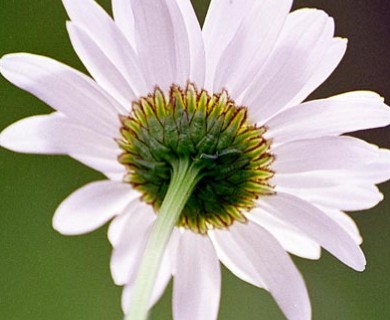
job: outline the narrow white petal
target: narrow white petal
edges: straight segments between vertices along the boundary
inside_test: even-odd
[[[89,72],[101,87],[112,94],[121,104],[123,107],[123,114],[129,111],[131,106],[131,102],[137,98],[134,92],[118,69],[106,55],[92,38],[88,34],[84,29],[71,22],[67,22],[67,29],[73,46],[76,52]]]
[[[349,233],[356,243],[360,245],[363,241],[363,240],[360,234],[358,227],[352,218],[347,214],[339,210],[333,210],[328,208],[322,207],[320,207],[322,211],[335,221]]]
[[[176,262],[176,272],[174,277],[173,294],[173,311],[174,319],[199,320],[210,320],[217,319],[221,290],[221,274],[219,261],[213,246],[208,237],[194,234],[189,231],[185,231],[181,238],[177,253]]]
[[[261,278],[258,274],[258,271],[251,260],[251,259],[241,247],[237,244],[235,239],[233,235],[227,232],[223,233],[220,231],[209,231],[208,234],[213,243],[217,253],[219,259],[231,272],[239,278],[257,287],[262,288],[266,288],[265,284]]]
[[[100,172],[105,175],[109,179],[115,181],[122,181],[124,177],[127,172],[125,166],[124,166],[118,162],[116,157],[114,157],[111,153],[109,158],[97,157],[92,156],[83,154],[68,154],[73,158],[83,164],[95,170]]]
[[[328,48],[331,44],[334,30],[334,22],[322,11],[304,9],[290,14],[282,31],[274,51],[260,72],[256,76],[244,95],[238,99],[239,103],[249,107],[251,120],[262,123],[285,107],[288,103],[306,84],[311,77],[316,66],[320,63]]]
[[[61,114],[57,113],[49,115],[35,116],[20,120],[2,131],[0,135],[0,145],[5,148],[18,152],[41,154],[54,154],[69,155],[78,161],[104,174],[108,177],[116,177],[112,180],[122,180],[126,172],[125,167],[118,162],[117,158],[121,152],[118,146],[112,138],[108,138],[78,124]]]
[[[138,53],[143,67],[147,76],[148,81],[153,89],[157,84],[165,93],[173,83],[181,85],[185,85],[190,75],[190,54],[189,41],[184,18],[176,2],[168,0],[132,0],[132,5],[135,21],[136,40]]]
[[[380,183],[390,179],[390,150],[384,149],[378,149],[374,160],[352,168],[341,168],[332,170],[332,174],[330,174],[329,170],[305,171],[293,173],[276,173],[272,178],[270,182],[271,184],[285,188],[324,188],[337,186],[341,184],[358,185],[371,185]]]
[[[65,199],[57,209],[53,218],[53,227],[62,234],[69,235],[76,235],[86,233],[94,230],[100,227],[114,216],[120,214],[125,206],[134,199],[134,197],[139,195],[129,185],[111,181],[98,181],[86,185],[73,193]]]
[[[126,227],[133,215],[133,212],[137,212],[136,211],[139,206],[139,203],[137,199],[135,199],[125,207],[122,213],[114,218],[110,223],[107,234],[107,236],[112,246],[114,247],[118,246],[121,242],[121,240],[125,234]]]
[[[254,77],[264,64],[275,45],[278,37],[290,10],[292,4],[292,0],[264,0],[255,2],[248,15],[243,20],[234,36],[223,53],[217,67],[217,71],[215,75],[214,91],[219,91],[224,88],[229,90],[229,94],[234,98],[239,96],[247,87]]]
[[[207,66],[206,73],[206,89],[211,90],[213,89],[213,84],[218,62],[226,48],[236,33],[244,18],[248,16],[252,7],[256,2],[256,0],[242,0],[238,1],[216,0],[212,0],[209,7],[203,28],[203,36],[205,44]]]
[[[352,92],[326,99],[308,102],[289,109],[279,114],[267,122],[267,137],[272,138],[274,143],[285,142],[303,139],[311,139],[324,136],[333,136],[342,134],[348,132],[366,129],[386,126],[390,124],[390,107],[384,104],[380,97],[362,97],[360,92]]]
[[[152,308],[162,296],[172,276],[171,263],[168,256],[164,255],[157,277],[155,281],[151,297],[150,296],[149,308]],[[132,300],[133,296],[134,288],[134,282],[125,286],[122,293],[122,298],[121,303],[122,309],[126,314],[129,310],[130,304]]]
[[[238,223],[228,230],[219,231],[213,231],[213,243],[216,244],[217,252],[223,263],[226,255],[243,269],[254,269],[256,278],[264,283],[265,287],[271,294],[276,301],[283,312],[289,320],[309,320],[311,317],[311,309],[308,294],[302,277],[289,256],[274,237],[261,227],[251,222],[245,225]]]
[[[374,161],[366,165],[363,170],[353,173],[360,178],[366,181],[368,180],[375,184],[384,182],[390,179],[390,150],[386,149],[379,149],[378,154],[378,158]]]
[[[366,262],[364,255],[359,247],[349,233],[344,230],[340,225],[316,207],[305,201],[294,196],[278,192],[277,195],[262,197],[258,204],[259,207],[301,230],[302,232],[315,241],[341,261],[350,267],[358,271],[364,270]]]
[[[255,208],[250,211],[247,218],[268,230],[279,242],[286,251],[303,258],[312,259],[319,259],[321,254],[321,247],[315,242],[306,236],[299,230],[261,209]]]
[[[298,92],[294,98],[290,100],[286,107],[293,106],[302,102],[316,89],[332,74],[339,64],[344,56],[347,48],[347,39],[338,38],[334,38],[332,42],[326,51],[321,61],[313,70],[312,75],[307,81],[303,88]]]
[[[189,44],[191,63],[191,67],[189,80],[195,83],[199,89],[203,88],[205,79],[205,70],[206,66],[205,55],[205,50],[204,46],[202,33],[201,28],[194,10],[190,0],[176,0],[178,6],[184,18],[189,39]]]
[[[378,157],[378,148],[361,140],[351,137],[344,136],[340,137],[329,137],[307,140],[301,140],[288,143],[274,147],[272,151],[275,154],[276,158],[271,168],[277,173],[292,173],[319,170],[332,170],[343,169],[347,170],[364,165],[376,160]]]
[[[134,17],[133,12],[131,6],[131,0],[112,0],[112,8],[114,20],[133,48],[136,49],[135,34]]]
[[[61,114],[56,112],[49,115],[35,116],[20,120],[14,123],[2,131],[0,135],[0,146],[7,149],[18,152],[41,154],[52,154],[69,155],[73,158],[91,168],[101,172],[112,180],[122,180],[126,172],[125,167],[118,162],[117,158],[122,152],[113,138],[109,138],[89,129]]]
[[[148,240],[155,217],[152,207],[144,204],[137,200],[130,204],[124,211],[122,215],[113,220],[109,228],[108,235],[110,241],[114,247],[113,250],[110,263],[111,271],[114,281],[118,285],[124,285],[130,283],[134,280]]]
[[[11,150],[18,152],[41,154],[70,154],[74,153],[88,155],[94,157],[106,159],[116,162],[116,158],[120,152],[119,148],[114,139],[108,138],[78,124],[63,115],[56,113],[47,115],[34,116],[20,120],[2,131],[0,138],[0,145]]]
[[[282,174],[278,173],[273,176],[270,181],[271,184],[282,188],[320,188],[336,186],[343,182],[351,182],[351,175],[348,175],[349,171],[345,170],[334,170],[334,174],[329,174],[329,170],[325,170],[321,171],[312,171]]]
[[[119,104],[102,90],[93,80],[79,72],[56,61],[45,57],[29,54],[21,53],[6,55],[0,61],[0,70],[4,77],[19,87],[33,94],[52,107],[73,119],[94,130],[113,137],[118,134],[119,123],[118,114],[123,109]]]
[[[137,96],[148,94],[148,88],[135,51],[121,31],[108,14],[93,0],[62,0],[70,19],[76,24],[84,28],[105,54],[122,74],[129,84]]]
[[[174,261],[173,257],[176,253],[176,249],[179,236],[177,230],[175,230],[171,237],[166,251],[164,254],[157,276],[153,289],[149,304],[149,308],[152,308],[156,302],[160,299],[164,292],[172,276],[173,262]],[[132,300],[134,289],[134,280],[126,285],[123,291],[122,296],[122,309],[126,314]]]
[[[312,203],[330,208],[343,210],[346,211],[357,211],[370,209],[383,200],[383,196],[376,186],[368,184],[364,185],[359,185],[339,184],[341,185],[321,188],[289,188],[277,187],[276,190],[295,195]]]

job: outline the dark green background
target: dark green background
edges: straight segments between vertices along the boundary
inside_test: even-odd
[[[52,215],[59,203],[71,192],[88,182],[103,178],[98,174],[66,157],[37,156],[17,154],[1,149],[0,157],[0,319],[9,320],[29,319],[84,320],[94,319],[109,320],[121,319],[120,299],[121,289],[113,284],[109,270],[110,246],[106,238],[106,227],[87,235],[75,237],[64,237],[56,233],[51,226]],[[364,236],[363,248],[368,258],[367,270],[362,274],[352,271],[325,253],[320,261],[313,262],[301,259],[294,259],[305,277],[313,305],[313,319],[353,319],[376,320],[390,318],[390,277],[389,273],[390,221],[390,184],[380,186],[388,199],[369,212],[353,214]],[[324,9],[336,19],[337,34],[350,39],[348,52],[342,64],[326,84],[312,96],[323,97],[354,89],[373,89],[390,99],[390,40],[389,4],[387,0],[333,0],[313,1],[296,1],[295,7],[313,6]],[[69,43],[65,29],[66,14],[59,0],[0,0],[0,55],[11,52],[32,52],[53,57],[79,69],[84,70]],[[251,287],[224,270],[220,319],[284,319],[271,297],[265,291]],[[22,117],[50,112],[49,108],[30,95],[19,90],[0,78],[0,130]],[[390,147],[390,128],[359,133],[366,140]],[[170,290],[153,310],[152,319],[171,319]],[[193,1],[201,20],[204,16],[209,1]],[[109,0],[100,1],[109,11]]]

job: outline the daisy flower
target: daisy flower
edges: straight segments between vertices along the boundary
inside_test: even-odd
[[[16,152],[43,154],[65,154],[104,174],[108,179],[91,183],[74,192],[58,207],[53,220],[53,227],[64,235],[77,235],[93,231],[111,220],[107,237],[112,245],[111,270],[115,283],[123,286],[122,304],[126,319],[145,319],[148,310],[158,300],[173,276],[173,313],[175,319],[196,320],[217,318],[221,286],[220,263],[244,281],[269,291],[288,319],[304,320],[311,318],[310,300],[303,280],[288,253],[310,259],[319,259],[321,247],[351,268],[362,272],[366,262],[360,247],[362,239],[354,222],[345,212],[370,209],[384,198],[375,185],[390,178],[390,151],[342,134],[353,131],[390,125],[390,110],[377,93],[365,91],[350,92],[325,99],[303,102],[337,67],[346,50],[347,40],[334,37],[334,22],[325,12],[313,9],[300,9],[289,14],[293,0],[212,0],[202,30],[189,0],[112,0],[113,19],[93,0],[62,0],[70,19],[67,26],[72,45],[92,77],[86,75],[50,58],[24,53],[6,55],[0,61],[0,72],[12,83],[36,96],[55,109],[55,113],[26,118],[5,129],[0,136],[0,145]]]

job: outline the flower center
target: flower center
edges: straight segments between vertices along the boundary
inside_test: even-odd
[[[123,152],[119,158],[119,162],[126,166],[127,174],[124,180],[143,194],[142,200],[154,206],[157,213],[161,205],[171,180],[172,164],[181,159],[187,159],[199,168],[199,180],[184,208],[177,225],[202,234],[213,228],[227,228],[235,221],[246,222],[245,212],[251,209],[259,196],[272,193],[273,189],[268,182],[274,173],[268,168],[274,159],[269,152],[270,144],[263,137],[266,128],[247,123],[247,108],[237,107],[225,91],[218,94],[209,95],[205,90],[198,92],[194,85],[190,84],[184,89],[174,85],[167,96],[158,88],[151,94],[133,103],[131,115],[122,118],[121,138],[117,141]]]

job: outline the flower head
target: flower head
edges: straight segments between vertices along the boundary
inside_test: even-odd
[[[57,208],[53,222],[55,230],[70,235],[90,232],[112,219],[108,234],[112,247],[111,269],[115,284],[124,285],[123,310],[127,312],[144,252],[155,221],[171,194],[181,196],[179,215],[162,260],[152,292],[150,307],[158,300],[170,279],[174,275],[173,308],[175,319],[213,319],[217,317],[220,294],[220,261],[241,279],[270,292],[288,319],[310,319],[311,313],[308,295],[302,278],[287,252],[309,259],[319,259],[321,246],[351,268],[360,271],[365,268],[365,258],[359,246],[362,240],[354,222],[343,212],[369,209],[383,199],[375,185],[390,178],[390,152],[343,133],[390,125],[390,110],[379,95],[365,91],[351,92],[325,99],[302,103],[336,68],[346,50],[346,40],[334,37],[334,21],[321,10],[304,9],[289,13],[293,0],[212,1],[204,26],[201,30],[189,0],[112,0],[114,20],[92,0],[62,0],[70,18],[67,27],[73,47],[93,78],[49,58],[28,54],[10,54],[0,60],[0,71],[9,81],[35,95],[57,110],[54,114],[23,119],[4,130],[0,137],[1,146],[15,151],[48,154],[66,154],[104,174],[108,179],[88,184],[71,195]]]

